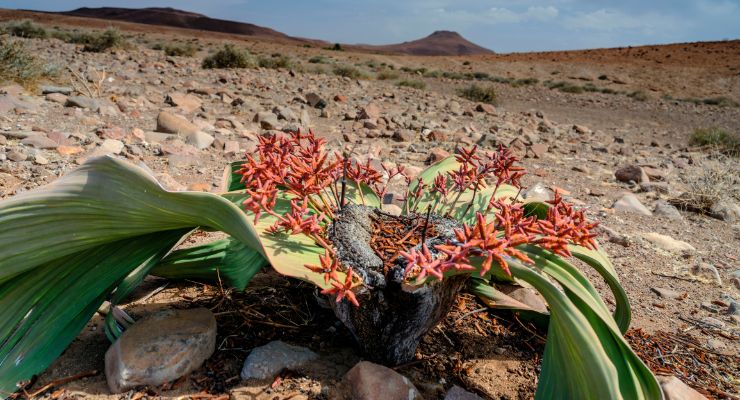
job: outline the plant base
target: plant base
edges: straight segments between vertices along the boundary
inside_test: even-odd
[[[403,364],[414,359],[415,353],[422,336],[436,325],[448,312],[465,281],[465,276],[459,276],[418,286],[403,283],[403,265],[395,262],[391,267],[379,257],[370,244],[374,231],[373,222],[382,224],[384,220],[392,219],[417,222],[425,216],[393,217],[372,208],[350,204],[342,210],[329,230],[329,237],[332,241],[342,264],[351,267],[362,277],[365,284],[364,288],[356,293],[361,307],[356,307],[346,301],[331,303],[336,316],[351,332],[359,344],[366,357],[373,361],[389,365]],[[434,215],[428,223],[437,234],[425,241],[429,247],[447,240],[453,235],[453,228],[459,227],[457,222]]]

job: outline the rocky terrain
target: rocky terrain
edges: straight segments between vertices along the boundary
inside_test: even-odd
[[[5,82],[0,91],[0,200],[50,182],[92,157],[109,154],[146,167],[168,189],[218,192],[224,166],[253,149],[258,137],[300,127],[313,130],[337,150],[352,143],[357,160],[401,164],[418,173],[428,164],[453,153],[458,145],[492,148],[501,142],[516,149],[528,171],[525,196],[548,198],[556,188],[601,224],[601,242],[612,259],[633,305],[633,327],[651,334],[659,331],[690,336],[708,353],[724,355],[734,367],[734,390],[722,389],[722,394],[736,394],[739,332],[740,248],[738,158],[688,144],[693,131],[716,126],[737,135],[740,130],[740,79],[736,42],[682,46],[703,62],[694,64],[681,62],[681,45],[659,49],[661,54],[671,54],[658,64],[649,54],[618,56],[626,50],[461,57],[410,57],[334,51],[255,39],[237,39],[235,43],[265,57],[281,53],[294,61],[285,68],[201,69],[201,60],[229,37],[133,25],[121,25],[132,46],[104,53],[82,52],[81,46],[52,39],[18,39],[41,60],[57,66],[58,74],[43,85],[26,88]],[[150,315],[153,310],[207,307],[213,311],[218,325],[215,354],[193,373],[168,385],[111,395],[102,372],[58,386],[57,396],[139,399],[150,396],[203,398],[272,399],[336,398],[347,388],[372,387],[380,381],[407,391],[412,383],[425,398],[440,398],[467,391],[488,399],[533,397],[543,347],[537,333],[510,318],[475,311],[481,306],[473,296],[462,297],[452,314],[423,340],[416,363],[389,370],[359,363],[349,334],[314,298],[313,289],[264,271],[244,293],[224,293],[213,287],[151,279],[125,308],[134,317]],[[96,317],[65,353],[39,380],[40,384],[104,368],[108,343],[102,331],[102,318]],[[278,340],[310,349],[279,349],[300,359],[284,361],[294,371],[242,381],[239,373],[251,349]],[[473,83],[452,73],[483,72],[494,78],[481,82],[497,91],[498,105],[470,101],[457,95],[457,90]],[[200,47],[195,57],[172,57],[151,48],[153,43],[179,40],[195,42]],[[715,198],[705,214],[675,208],[681,194],[709,193]],[[564,80],[573,85],[614,88],[614,92],[564,91],[548,87],[545,80]],[[364,72],[358,77],[332,75],[332,65],[352,66]],[[708,397],[724,397],[695,382],[691,385]],[[394,78],[382,78],[382,65],[393,65]],[[398,84],[403,81],[423,82],[424,90]],[[590,273],[599,291],[608,292],[606,285]],[[729,98],[721,106],[699,99]],[[76,19],[59,19],[60,24],[73,24]],[[447,71],[447,77],[424,72]],[[2,20],[18,14],[2,12]]]

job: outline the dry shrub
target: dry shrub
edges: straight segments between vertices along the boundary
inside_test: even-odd
[[[711,214],[712,206],[721,200],[728,199],[740,200],[740,164],[720,154],[712,155],[713,162],[707,162],[699,174],[686,179],[689,189],[680,195],[669,200],[671,204],[681,209],[707,214]]]
[[[27,87],[32,87],[36,85],[38,81],[47,76],[46,67],[31,54],[22,43],[15,41],[8,41],[0,40],[0,82],[14,82]]]

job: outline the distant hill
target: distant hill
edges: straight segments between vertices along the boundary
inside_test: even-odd
[[[494,52],[469,41],[456,32],[450,31],[436,31],[429,36],[416,40],[398,44],[384,45],[361,45],[351,46],[358,48],[367,50],[414,55],[440,56],[455,56],[468,55],[493,54]]]
[[[286,41],[296,41],[321,46],[330,45],[326,41],[293,37],[269,28],[248,23],[212,18],[202,14],[165,7],[140,8],[102,7],[96,8],[84,7],[70,11],[46,14],[55,14],[68,16],[100,19],[159,26],[190,29],[230,34],[234,34]],[[436,31],[429,36],[416,40],[398,44],[380,45],[342,45],[350,49],[364,51],[399,54],[434,56],[452,56],[494,54],[491,50],[479,46],[467,40],[456,32],[448,31]]]
[[[201,14],[170,8],[147,8],[135,9],[111,7],[90,8],[84,7],[75,10],[59,13],[65,15],[123,21],[128,22],[184,28],[243,35],[301,40],[272,29],[252,24],[212,18]]]

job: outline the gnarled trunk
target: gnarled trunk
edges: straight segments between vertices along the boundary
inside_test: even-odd
[[[345,301],[339,303],[331,302],[335,314],[352,333],[367,357],[374,361],[392,365],[405,363],[413,359],[421,337],[438,323],[448,312],[465,281],[465,276],[459,276],[418,286],[409,285],[403,282],[404,265],[400,260],[384,271],[384,263],[370,246],[373,231],[372,224],[374,219],[381,222],[385,219],[400,218],[413,219],[408,217],[394,217],[372,208],[356,205],[348,205],[339,212],[329,230],[329,237],[334,244],[340,262],[346,266],[351,266],[356,273],[363,278],[365,286],[356,293],[360,304],[359,308]],[[437,235],[424,241],[430,249],[454,236],[453,229],[458,227],[458,222],[433,215],[429,222]]]

